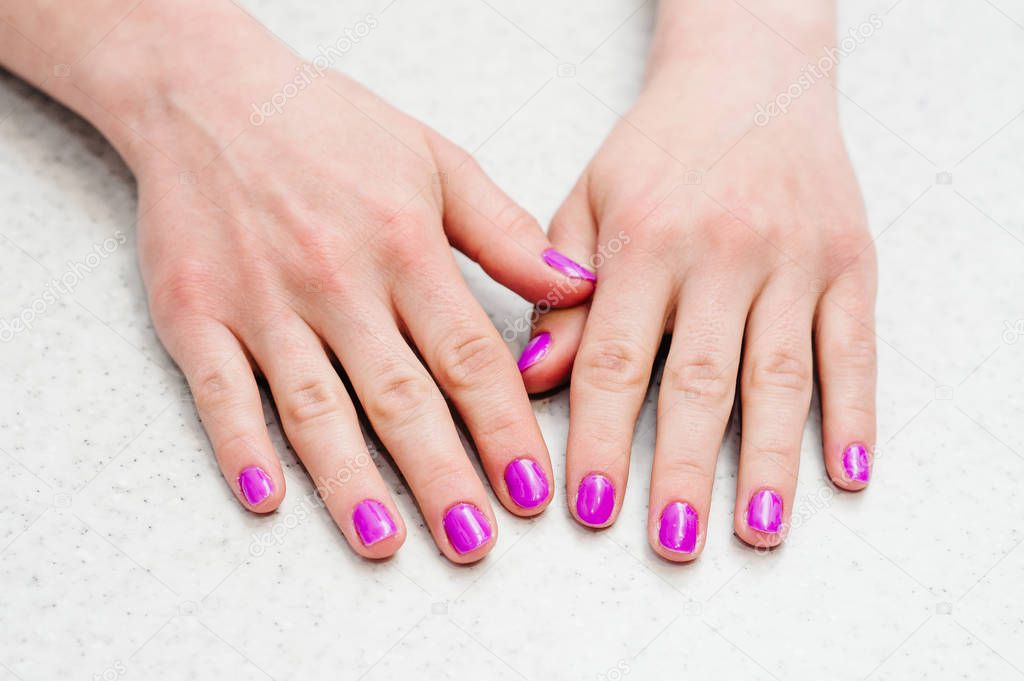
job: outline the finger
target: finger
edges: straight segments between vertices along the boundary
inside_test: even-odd
[[[437,258],[440,270],[430,281],[437,282],[428,287],[416,281],[405,281],[396,287],[396,305],[400,316],[439,384],[453,402],[471,434],[485,471],[499,500],[511,512],[524,516],[539,514],[551,499],[552,475],[549,455],[514,360],[493,325],[465,287],[458,280],[458,270],[445,244],[439,240]]]
[[[568,380],[584,328],[590,305],[584,304],[568,309],[558,310],[541,303],[535,309],[540,314],[535,323],[531,337],[519,356],[518,365],[529,393],[545,392],[564,384]],[[550,239],[560,251],[579,261],[600,264],[595,255],[596,249],[597,230],[591,210],[585,181],[581,180],[571,192],[553,218],[549,232]]]
[[[161,330],[168,350],[185,374],[194,398],[198,414],[210,439],[223,475],[239,501],[250,510],[263,513],[275,510],[284,498],[285,488],[283,473],[267,431],[259,390],[245,351],[235,335],[226,327],[211,319],[178,320],[172,329]]]
[[[869,483],[876,428],[875,400],[876,382],[876,354],[874,326],[875,277],[873,269],[857,269],[843,275],[830,285],[819,304],[816,333],[816,349],[821,392],[824,452],[826,468],[830,477],[836,485],[849,490],[863,489]]]
[[[269,383],[287,436],[316,485],[330,514],[354,550],[361,555],[371,558],[383,558],[394,554],[404,541],[406,530],[402,519],[387,488],[367,450],[354,407],[342,382],[315,333],[297,315],[269,325],[247,342]]]
[[[715,268],[716,274],[690,271],[683,285],[675,317],[672,342],[663,373],[658,401],[657,434],[651,482],[648,526],[649,544],[660,555],[670,560],[683,562],[696,558],[703,549],[717,458],[732,409],[744,327],[755,282],[739,273]]]
[[[791,510],[796,485],[802,436],[808,411],[812,387],[811,329],[813,306],[806,279],[798,273],[787,273],[770,280],[753,305],[748,320],[740,385],[742,405],[742,437],[734,523],[735,531],[741,539],[754,546],[769,547],[781,543]]]
[[[664,270],[652,270],[639,277],[637,268],[623,261],[621,266],[610,268],[595,296],[573,369],[570,393],[570,420],[567,450],[567,495],[572,512],[581,523],[594,527],[605,527],[613,522],[619,508],[627,479],[629,458],[636,420],[648,385],[654,357],[664,330],[671,282]]]
[[[480,264],[492,278],[534,303],[544,301],[551,307],[570,307],[588,299],[593,291],[596,274],[584,265],[555,249],[535,219],[503,192],[486,174],[472,156],[449,142],[438,137],[432,141],[442,174],[441,186],[443,195],[445,230],[452,245]]]
[[[342,303],[334,299],[320,313],[325,317],[314,328],[328,343],[345,369],[364,409],[375,430],[401,470],[416,498],[437,545],[445,556],[454,562],[467,563],[479,560],[491,550],[497,537],[497,527],[484,487],[467,457],[445,402],[430,376],[392,323],[369,312],[351,314],[341,311],[366,308],[366,301]],[[388,307],[383,301],[373,301],[372,308]]]

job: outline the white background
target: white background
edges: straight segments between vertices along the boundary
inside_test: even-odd
[[[806,433],[794,529],[785,548],[763,556],[736,541],[731,532],[738,435],[734,425],[722,450],[705,554],[694,566],[669,565],[648,550],[644,529],[655,412],[650,399],[641,416],[624,510],[614,528],[597,534],[577,526],[565,510],[562,471],[568,411],[565,392],[534,403],[557,470],[556,501],[540,519],[527,522],[498,509],[501,537],[491,556],[475,566],[458,569],[439,556],[413,503],[383,457],[379,462],[411,530],[396,559],[375,564],[356,558],[324,512],[311,506],[310,483],[267,414],[285,461],[289,495],[276,516],[257,518],[239,507],[219,473],[178,373],[153,334],[135,261],[135,183],[109,146],[89,126],[9,75],[0,75],[0,317],[10,319],[41,296],[48,283],[120,229],[128,240],[0,352],[0,681],[91,678],[183,679],[619,679],[720,678],[799,679],[1024,678],[1024,427],[1024,321],[1024,241],[1024,1],[862,0],[841,5],[841,33],[877,13],[883,26],[842,63],[839,85],[843,127],[865,195],[880,258],[878,455],[871,489],[859,496],[835,492],[823,474],[816,400]],[[246,7],[306,57],[371,13],[379,25],[337,65],[470,150],[512,195],[546,223],[607,131],[637,94],[653,20],[652,3],[485,0],[307,3],[261,0]],[[465,267],[496,325],[525,313],[528,306]],[[575,64],[575,77],[558,77],[558,63]],[[270,531],[280,534],[268,547],[253,539]]]

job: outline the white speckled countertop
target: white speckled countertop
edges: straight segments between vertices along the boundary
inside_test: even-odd
[[[597,679],[758,678],[797,679],[1024,678],[1024,276],[1024,88],[1024,1],[900,0],[842,2],[841,27],[857,25],[876,12],[883,26],[841,65],[842,118],[880,254],[878,458],[871,490],[859,495],[835,493],[822,472],[817,417],[807,427],[797,505],[801,519],[784,549],[762,556],[730,534],[738,437],[730,432],[720,462],[705,555],[691,567],[667,564],[649,549],[644,535],[654,408],[650,400],[641,417],[624,511],[612,530],[588,532],[571,521],[561,495],[539,521],[518,520],[496,506],[503,533],[491,557],[466,569],[440,558],[407,492],[386,463],[380,464],[411,529],[397,558],[374,564],[354,556],[324,512],[307,513],[312,485],[290,451],[284,454],[289,495],[277,515],[255,518],[236,503],[220,475],[178,374],[151,329],[135,258],[135,183],[114,152],[89,126],[9,75],[0,75],[0,320],[38,305],[32,328],[0,342],[0,681],[66,679]],[[431,2],[364,0],[343,3],[254,0],[245,4],[285,40],[307,56],[371,12],[380,23],[339,66],[466,147],[477,147],[487,171],[545,222],[613,122],[613,115],[581,86],[623,111],[637,92],[653,16],[638,0],[600,2],[483,0]],[[534,403],[561,481],[567,411],[565,392]],[[494,321],[524,313],[526,304],[465,268]],[[88,265],[70,294],[46,295],[75,262]],[[126,237],[104,257],[89,256],[120,233]],[[269,408],[268,420],[282,450],[280,431]]]

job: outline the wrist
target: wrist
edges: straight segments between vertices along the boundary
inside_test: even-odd
[[[134,171],[161,154],[186,167],[202,158],[189,158],[187,141],[199,134],[216,143],[229,141],[248,120],[252,104],[288,79],[299,59],[248,15],[231,3],[205,3],[194,0],[144,3],[75,67],[64,85],[72,106],[110,139]]]
[[[657,26],[648,63],[644,93],[662,98],[687,99],[699,96],[709,108],[722,107],[724,112],[741,111],[752,115],[781,97],[792,100],[800,99],[799,108],[820,119],[823,113],[835,112],[835,91],[831,84],[840,60],[850,49],[837,49],[834,7],[832,1],[768,0],[760,3],[712,2],[705,0],[664,0],[659,6]],[[880,27],[873,14],[865,23],[869,34]],[[857,45],[866,38],[862,30],[858,35]]]

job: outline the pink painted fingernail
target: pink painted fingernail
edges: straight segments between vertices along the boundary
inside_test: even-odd
[[[353,512],[353,522],[360,539],[365,546],[370,546],[396,534],[397,528],[395,523],[385,505],[375,499],[366,499],[357,504]]]
[[[782,501],[780,496],[773,490],[766,488],[756,491],[748,503],[747,522],[750,527],[761,532],[774,534],[780,531],[782,524]]]
[[[687,553],[692,553],[696,546],[698,535],[698,515],[695,509],[687,503],[677,501],[667,505],[662,512],[660,521],[659,538],[661,545],[672,551]]]
[[[851,444],[844,451],[842,462],[847,480],[861,482],[865,483],[869,481],[871,472],[868,452],[867,448],[861,444]]]
[[[477,507],[468,503],[459,503],[449,509],[445,514],[443,524],[445,531],[452,546],[458,553],[463,554],[473,551],[488,542],[492,535],[491,528],[486,517]]]
[[[548,481],[541,467],[534,461],[530,459],[521,458],[513,461],[506,468],[504,478],[511,498],[519,506],[523,508],[535,508],[548,498],[549,490]]]
[[[272,494],[274,488],[272,480],[261,468],[253,466],[243,469],[238,478],[239,487],[243,495],[250,505],[256,506]]]
[[[551,267],[559,271],[570,278],[581,279],[592,282],[596,282],[597,278],[595,274],[578,263],[553,248],[544,251],[542,255],[544,261]]]
[[[590,525],[603,525],[611,516],[615,503],[615,493],[614,486],[608,478],[599,474],[590,474],[583,478],[578,489],[576,504],[577,515],[584,522]]]
[[[542,332],[531,339],[524,348],[518,360],[518,367],[521,372],[536,364],[546,357],[551,343],[551,334],[547,332]]]

